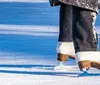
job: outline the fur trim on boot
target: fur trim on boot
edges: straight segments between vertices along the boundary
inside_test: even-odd
[[[73,42],[59,42],[57,48],[57,60],[60,61],[67,61],[68,59],[68,57],[74,59],[75,59],[75,52]]]
[[[84,69],[85,67],[87,70],[91,67],[96,68],[100,70],[100,52],[96,51],[89,51],[91,52],[87,51],[89,52],[77,52],[76,55],[76,60],[79,66],[80,70]]]

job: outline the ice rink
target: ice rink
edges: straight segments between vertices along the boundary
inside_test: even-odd
[[[90,69],[89,74],[91,76],[81,77],[77,77],[77,75],[81,73],[78,68],[74,70],[76,71],[65,70],[67,71],[57,71],[53,70],[53,66],[58,65],[58,63],[56,59],[56,48],[58,35],[59,29],[58,30],[59,16],[59,7],[57,7],[51,8],[48,2],[49,1],[43,0],[47,2],[43,2],[36,1],[38,2],[32,2],[29,0],[31,2],[0,2],[0,51],[0,85],[100,85],[100,71],[96,69]],[[100,14],[99,14],[95,24],[97,32],[98,32],[99,41],[100,41]],[[65,63],[68,65],[76,65],[75,61],[71,59],[69,59],[69,61]],[[98,47],[100,46],[100,42],[99,42]]]

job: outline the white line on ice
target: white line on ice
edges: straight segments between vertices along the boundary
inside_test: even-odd
[[[58,27],[54,26],[36,26],[22,25],[0,25],[0,34],[13,34],[26,35],[32,35],[36,36],[34,35],[39,36],[37,35],[41,36],[45,36],[43,35],[48,36],[57,36],[58,32]]]

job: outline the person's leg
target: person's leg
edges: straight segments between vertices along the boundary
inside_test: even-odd
[[[63,61],[61,62],[66,61],[67,61],[68,57],[75,59],[75,54],[73,42],[72,37],[72,6],[67,5],[65,4],[61,4],[60,9],[60,19],[59,23],[60,27],[59,25],[60,29],[59,30],[59,36],[57,50],[57,60],[59,61]]]
[[[89,10],[81,9],[83,8],[73,7],[73,17],[74,15],[73,20],[73,38],[75,46],[76,56],[76,60],[78,63],[80,70],[83,70],[85,67],[85,70],[90,68],[91,66],[96,68],[100,69],[100,52],[98,52],[98,45],[97,47],[98,41],[97,34],[94,28],[94,25],[96,17],[96,13]]]

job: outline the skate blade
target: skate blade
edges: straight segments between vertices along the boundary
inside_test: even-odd
[[[83,71],[82,73],[77,76],[79,77],[90,76],[88,72],[87,71]]]
[[[79,69],[78,68],[78,66],[71,66],[59,65],[60,66],[56,66],[55,65],[54,70],[61,71],[69,71],[70,70],[71,71]]]

